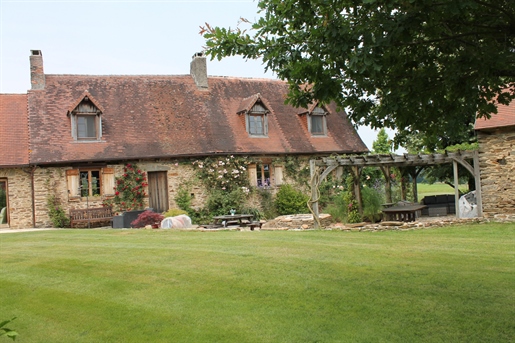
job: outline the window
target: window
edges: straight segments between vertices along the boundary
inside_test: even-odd
[[[258,188],[259,187],[266,188],[271,186],[270,177],[270,165],[268,164],[258,164],[256,167],[257,174],[257,178],[256,183]]]
[[[246,115],[246,121],[247,131],[250,136],[267,136],[268,133],[267,116],[268,111],[266,109],[261,103],[256,103],[252,108]]]
[[[308,120],[309,126],[309,130],[312,135],[318,136],[322,136],[327,134],[326,118],[326,113],[323,108],[317,106],[309,115]]]
[[[80,174],[80,185],[79,185],[81,197],[94,196],[100,196],[100,170],[94,170],[82,171],[81,169]]]
[[[275,166],[275,167],[270,164],[264,163],[258,164],[252,164],[248,166],[249,178],[250,184],[255,187],[266,188],[273,187],[283,184],[283,179],[282,166]]]
[[[77,126],[76,131],[77,129],[77,139],[97,139],[96,128],[97,127],[96,120],[97,116],[89,115],[77,115],[76,118]]]
[[[101,128],[101,111],[90,98],[87,94],[78,105],[69,113],[71,118],[72,136],[76,141],[85,141],[100,140],[102,135]]]
[[[78,169],[71,169],[66,171],[68,189],[69,199],[77,199],[81,197],[102,196],[114,196],[114,168],[80,168]]]

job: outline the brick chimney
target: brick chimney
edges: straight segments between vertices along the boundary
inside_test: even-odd
[[[191,61],[190,66],[190,74],[193,78],[196,84],[199,89],[208,89],[207,68],[206,58],[202,52],[194,54]]]
[[[31,83],[31,90],[45,89],[45,76],[43,68],[43,63],[42,52],[39,50],[31,50],[30,61]]]

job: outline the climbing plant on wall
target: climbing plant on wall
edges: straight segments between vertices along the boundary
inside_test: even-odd
[[[120,212],[141,209],[144,207],[145,187],[148,186],[146,173],[140,169],[139,169],[137,165],[127,164],[124,167],[122,175],[115,178],[115,197],[104,201],[104,206],[113,206],[115,210]]]

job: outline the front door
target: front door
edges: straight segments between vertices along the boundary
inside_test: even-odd
[[[148,180],[149,202],[149,207],[153,209],[155,213],[156,212],[162,213],[163,212],[168,211],[168,196],[167,171],[160,171],[158,172],[148,172]]]

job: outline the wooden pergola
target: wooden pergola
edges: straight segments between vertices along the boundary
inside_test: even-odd
[[[482,217],[482,206],[480,180],[479,161],[478,151],[459,151],[457,152],[446,152],[442,154],[411,154],[395,155],[391,154],[383,155],[367,155],[345,156],[329,157],[320,159],[310,160],[311,184],[311,207],[314,215],[315,229],[319,226],[318,194],[319,194],[318,186],[331,172],[336,171],[336,177],[341,176],[345,167],[350,168],[353,178],[354,190],[359,206],[360,213],[362,213],[362,204],[360,178],[363,167],[376,167],[380,168],[385,178],[386,184],[386,201],[391,203],[392,199],[390,179],[390,171],[392,167],[398,167],[404,177],[408,175],[412,177],[412,181],[414,201],[418,203],[417,184],[417,178],[419,174],[425,167],[435,165],[453,163],[456,216],[459,217],[459,191],[458,186],[459,182],[458,167],[458,163],[468,170],[475,179],[476,197],[477,201],[478,215]],[[406,200],[406,190],[404,182],[401,183],[401,196],[402,200]],[[472,165],[466,160],[473,160]]]

